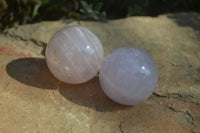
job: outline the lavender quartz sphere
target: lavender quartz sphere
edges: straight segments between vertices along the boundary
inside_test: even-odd
[[[138,48],[132,47],[123,47],[114,51],[106,57],[106,58],[101,67],[100,72],[100,83],[103,90],[109,98],[113,99],[112,100],[121,104],[128,105],[132,105],[137,104],[143,101],[149,97],[151,95],[155,88],[157,83],[157,69],[155,64],[153,60],[149,54]]]
[[[64,82],[72,84],[77,84],[85,82],[89,80],[94,77],[99,70],[103,60],[103,50],[102,45],[100,41],[97,37],[96,35],[86,28],[81,26],[70,26],[72,27],[67,27],[55,33],[51,38],[47,46],[46,51],[46,60],[48,68],[55,77]]]

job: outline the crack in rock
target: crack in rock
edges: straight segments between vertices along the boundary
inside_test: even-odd
[[[122,122],[120,122],[119,127],[121,133],[125,133],[124,132],[122,129]]]
[[[37,45],[37,46],[41,46],[42,47],[46,46],[46,43],[41,41],[35,40],[37,39],[29,38],[31,39],[26,39],[18,35],[9,33],[10,32],[5,32],[4,35],[7,36],[14,38],[14,39],[18,39],[25,42],[31,42]]]
[[[179,115],[184,116],[185,119],[188,124],[194,126],[194,117],[187,111],[177,110],[169,106],[166,106],[167,108],[176,113],[177,113],[177,115],[181,114]]]
[[[200,100],[198,97],[195,97],[191,95],[183,94],[178,94],[174,93],[170,94],[166,94],[162,95],[155,92],[154,91],[153,96],[163,98],[174,98],[185,102],[192,103],[198,105],[200,105],[199,99]]]

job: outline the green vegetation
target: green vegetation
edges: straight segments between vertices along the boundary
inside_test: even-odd
[[[109,19],[112,19],[132,16],[137,15],[147,15],[154,16],[160,14],[172,12],[178,12],[195,11],[200,12],[200,0],[85,0],[81,1],[77,0],[0,0],[0,29],[3,30],[10,27],[21,24],[32,23],[41,21],[46,20],[55,20],[63,18],[72,18],[80,20],[90,20],[101,21],[105,22]]]
[[[98,2],[93,8],[93,4],[90,4],[90,5],[85,1],[81,1],[82,8],[80,10],[81,14],[82,13],[80,17],[78,18],[81,19],[90,19],[98,21],[106,22],[107,21],[106,17],[106,13],[105,11],[101,12],[100,13],[100,8],[101,10],[103,4],[102,2]]]

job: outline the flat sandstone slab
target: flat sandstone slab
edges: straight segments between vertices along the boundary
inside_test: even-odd
[[[180,14],[169,14],[156,17],[134,17],[117,20],[113,20],[108,23],[104,23],[84,21],[78,22],[70,20],[57,21],[53,22],[43,22],[31,25],[25,25],[10,29],[4,34],[0,35],[0,124],[0,132],[6,133],[31,132],[44,132],[53,133],[57,132],[84,133],[147,133],[151,132],[156,133],[200,133],[200,34],[200,14],[194,13],[182,13]],[[159,74],[159,79],[157,87],[154,93],[149,99],[142,103],[134,106],[123,106],[113,102],[102,91],[98,80],[98,76],[86,83],[79,85],[71,85],[63,83],[54,78],[49,71],[46,65],[44,57],[44,48],[52,34],[61,28],[71,25],[81,25],[87,27],[96,34],[102,42],[105,52],[105,56],[113,50],[122,46],[135,46],[143,49],[149,53],[154,59],[157,65]]]

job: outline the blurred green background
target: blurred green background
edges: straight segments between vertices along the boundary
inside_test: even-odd
[[[192,11],[200,12],[200,0],[85,0],[81,1],[75,0],[0,0],[0,30],[2,31],[7,29],[7,28],[22,24],[33,23],[42,21],[47,20],[55,20],[67,18],[71,18],[79,20],[92,20],[106,22],[110,19],[114,19],[127,17],[132,16],[154,16],[165,13],[181,12],[185,12]]]

